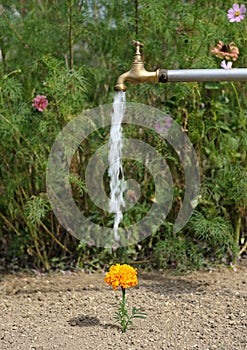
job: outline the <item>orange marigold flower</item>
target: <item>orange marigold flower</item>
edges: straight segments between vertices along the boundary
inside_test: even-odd
[[[232,42],[228,45],[224,44],[222,41],[218,41],[220,42],[210,51],[217,57],[223,59],[236,61],[238,59],[239,51],[238,47],[235,46],[234,42]]]
[[[124,289],[139,285],[138,284],[137,273],[137,269],[132,267],[131,266],[126,264],[120,265],[121,264],[117,264],[110,267],[110,270],[106,275],[104,279],[105,282],[110,285],[116,290],[117,290],[119,286],[123,288]]]

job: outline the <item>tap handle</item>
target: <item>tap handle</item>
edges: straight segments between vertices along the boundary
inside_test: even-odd
[[[140,47],[144,47],[144,44],[138,41],[134,40],[132,40],[132,44],[136,47],[136,50],[135,55],[140,55],[141,54],[140,51]]]

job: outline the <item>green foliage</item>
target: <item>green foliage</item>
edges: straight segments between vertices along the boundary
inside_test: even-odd
[[[193,233],[193,235],[199,242],[205,244],[204,249],[209,251],[214,260],[216,256],[219,260],[225,257],[232,259],[236,249],[234,239],[233,227],[230,222],[223,217],[210,217],[208,218],[203,215],[204,214],[195,210],[189,224],[189,227]]]
[[[152,71],[157,67],[169,69],[202,68],[219,68],[221,60],[211,54],[212,48],[221,40],[228,44],[233,40],[240,50],[239,58],[233,64],[234,68],[247,66],[246,18],[239,23],[230,23],[227,18],[227,11],[232,5],[232,1],[149,1],[145,0],[97,1],[68,0],[63,2],[40,0],[12,1],[6,0],[0,7],[0,150],[1,154],[0,173],[0,240],[1,248],[0,257],[7,264],[12,263],[49,269],[53,267],[75,264],[88,270],[104,268],[111,262],[133,261],[163,268],[173,266],[182,271],[201,266],[209,261],[234,261],[247,242],[246,221],[247,187],[247,113],[246,84],[242,82],[157,84],[128,84],[127,101],[152,105],[168,113],[179,123],[194,145],[200,164],[202,186],[200,202],[189,224],[178,234],[172,234],[172,225],[182,204],[184,189],[184,176],[176,153],[156,133],[129,126],[123,127],[126,137],[141,139],[157,149],[166,158],[174,180],[174,196],[173,205],[166,222],[160,229],[135,246],[110,251],[94,247],[92,241],[82,245],[60,226],[51,210],[46,194],[45,181],[47,160],[54,141],[61,129],[83,110],[113,101],[113,87],[118,76],[130,68],[133,51],[131,44],[133,38],[144,42],[145,69]],[[78,206],[89,219],[103,226],[112,227],[113,216],[103,213],[89,198],[84,179],[86,166],[94,152],[104,143],[108,142],[110,128],[102,128],[93,133],[80,145],[73,158],[70,171],[70,181],[74,198]],[[140,183],[141,193],[138,203],[124,214],[123,224],[127,227],[145,216],[154,202],[155,188],[151,173],[136,161],[124,160],[125,179],[133,179]],[[47,108],[41,113],[31,105],[35,95],[45,95],[49,103]],[[109,190],[109,178],[104,174],[105,188]]]
[[[171,267],[175,269],[180,272],[184,272],[193,269],[198,269],[202,267],[205,263],[204,251],[203,246],[201,242],[197,241],[191,237],[179,235],[180,236],[175,235],[171,233],[167,233],[163,239],[158,241],[154,246],[153,257],[156,267],[164,269]]]
[[[48,200],[45,194],[40,193],[38,197],[33,195],[25,204],[25,212],[27,216],[27,219],[33,224],[40,223],[43,218],[44,218],[46,214],[50,209],[49,201]]]

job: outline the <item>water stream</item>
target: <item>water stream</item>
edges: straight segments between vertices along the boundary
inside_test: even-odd
[[[111,125],[109,145],[109,152],[108,157],[109,167],[108,174],[110,178],[110,191],[109,212],[114,213],[114,224],[113,228],[114,234],[114,240],[119,242],[120,238],[118,233],[118,229],[119,225],[123,218],[122,210],[125,206],[124,195],[126,188],[126,184],[124,178],[123,168],[122,163],[122,149],[123,145],[122,126],[122,121],[124,116],[125,110],[125,95],[126,93],[122,91],[117,91],[114,96],[113,111],[111,117]]]

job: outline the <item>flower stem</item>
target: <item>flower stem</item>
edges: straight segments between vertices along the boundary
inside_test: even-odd
[[[243,127],[245,127],[245,123],[243,111],[241,106],[237,90],[235,84],[232,82],[231,81],[231,85],[233,89],[235,95],[239,110],[240,114],[240,121]]]
[[[126,332],[128,321],[127,319],[126,321],[126,316],[128,319],[128,316],[126,308],[126,292],[125,288],[121,287],[122,291],[122,298],[121,309],[122,317],[121,324],[122,332]]]

